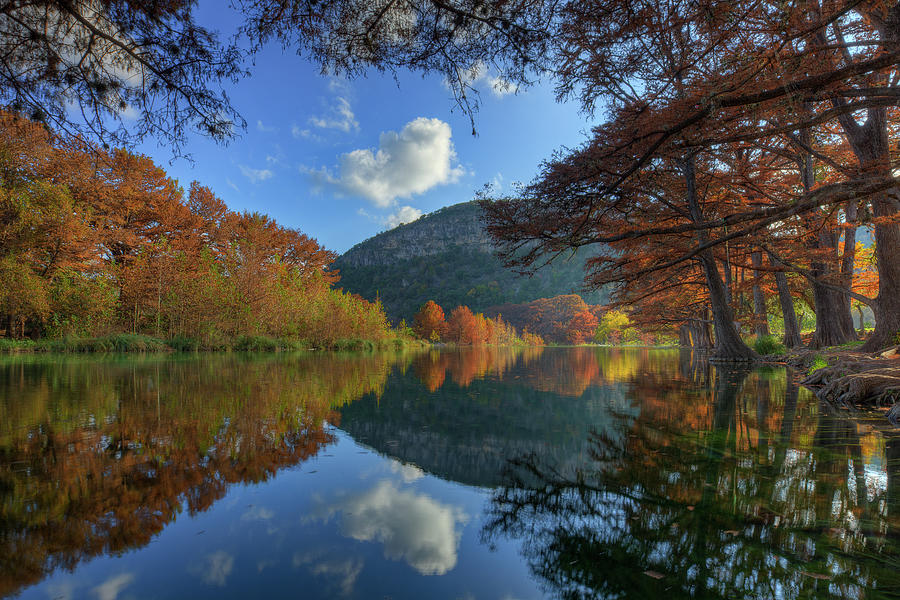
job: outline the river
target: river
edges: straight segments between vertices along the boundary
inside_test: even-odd
[[[900,440],[880,414],[848,414],[821,403],[785,368],[738,369],[710,365],[697,356],[676,350],[580,348],[479,349],[372,354],[17,356],[0,358],[0,596],[43,599],[244,598],[256,597],[522,600],[536,598],[887,598],[900,596]]]

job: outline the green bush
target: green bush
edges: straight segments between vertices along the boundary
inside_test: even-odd
[[[177,335],[166,342],[174,350],[182,352],[194,352],[199,350],[201,346],[199,339],[182,335]]]
[[[753,347],[756,352],[761,355],[784,354],[786,351],[785,346],[778,339],[770,335],[758,337],[753,343]]]

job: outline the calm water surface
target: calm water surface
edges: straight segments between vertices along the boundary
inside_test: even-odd
[[[0,359],[0,597],[124,599],[165,598],[430,598],[503,600],[539,598],[887,598],[900,596],[900,439],[879,415],[846,416],[821,404],[783,369],[718,369],[679,351],[577,348],[350,355],[83,357],[9,357]]]

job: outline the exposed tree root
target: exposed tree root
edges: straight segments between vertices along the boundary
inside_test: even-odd
[[[887,416],[896,426],[900,417],[900,354],[897,347],[874,355],[856,354],[852,356],[841,355],[833,366],[818,369],[811,374],[801,383],[813,389],[818,397],[835,405],[872,408],[892,407]]]

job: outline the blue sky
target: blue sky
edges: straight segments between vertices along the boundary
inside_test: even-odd
[[[483,72],[475,84],[481,91],[481,107],[475,117],[478,136],[472,136],[469,117],[457,108],[441,77],[399,72],[398,78],[373,72],[364,78],[345,80],[321,75],[317,66],[274,44],[258,55],[250,77],[225,89],[248,125],[227,147],[198,136],[190,138],[185,148],[194,160],[172,160],[172,150],[148,140],[137,150],[152,157],[185,187],[194,179],[211,188],[232,209],[266,212],[284,225],[299,229],[338,253],[403,219],[473,198],[474,192],[492,181],[508,192],[513,181],[528,181],[535,175],[540,163],[560,147],[580,144],[589,125],[574,103],[556,104],[551,86],[544,84],[514,93],[496,93],[491,72]],[[201,6],[200,22],[229,35],[228,17],[217,4]]]

